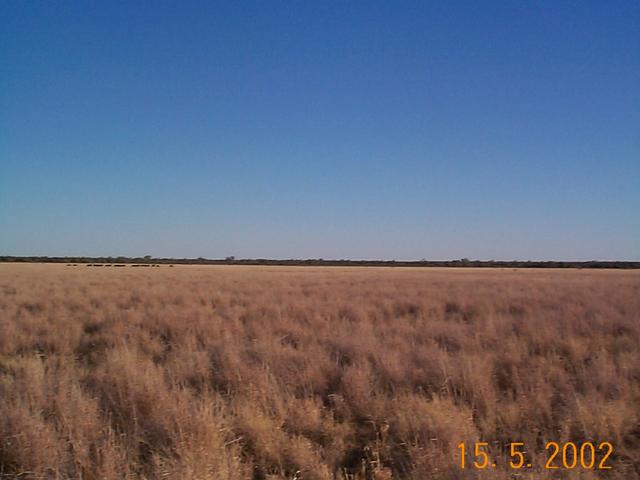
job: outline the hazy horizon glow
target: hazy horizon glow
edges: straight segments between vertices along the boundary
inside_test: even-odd
[[[0,255],[205,257],[442,260],[461,258],[507,260],[640,260],[640,4],[636,2],[441,2],[377,2],[235,3],[182,2],[85,4],[74,2],[2,2],[0,10]]]

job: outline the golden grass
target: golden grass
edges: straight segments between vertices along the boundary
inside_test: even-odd
[[[401,479],[530,478],[508,469],[508,441],[526,442],[534,479],[552,478],[544,469],[546,441],[610,441],[615,447],[610,471],[552,471],[554,478],[640,478],[640,274],[632,271],[549,270],[256,267],[183,267],[150,269],[94,269],[82,266],[0,264],[0,478],[156,479]],[[488,441],[498,466],[488,474],[459,467],[458,442]]]

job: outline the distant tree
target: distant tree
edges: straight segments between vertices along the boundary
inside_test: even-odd
[[[235,256],[227,256],[226,258],[225,256],[225,261],[230,262],[236,261],[235,260]]]

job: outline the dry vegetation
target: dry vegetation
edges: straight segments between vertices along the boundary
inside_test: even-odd
[[[203,267],[96,269],[81,267],[0,264],[0,477],[110,479],[410,479],[517,478],[506,467],[506,442],[527,442],[529,458],[540,468],[546,460],[545,441],[608,440],[615,446],[611,471],[554,471],[553,478],[640,478],[640,275],[634,271],[476,270],[359,268]],[[489,441],[498,466],[489,477],[459,466],[458,442]],[[549,471],[534,470],[536,479],[550,479]]]

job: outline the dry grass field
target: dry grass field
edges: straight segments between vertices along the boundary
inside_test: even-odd
[[[377,479],[476,479],[640,478],[640,273],[635,271],[253,267],[98,268],[82,266],[0,264],[0,477],[36,479]],[[544,470],[546,441],[612,442],[611,469]],[[474,441],[486,441],[497,466],[489,471],[460,467],[459,442],[471,449]],[[508,442],[525,442],[527,459],[534,465],[525,472],[509,468]]]

